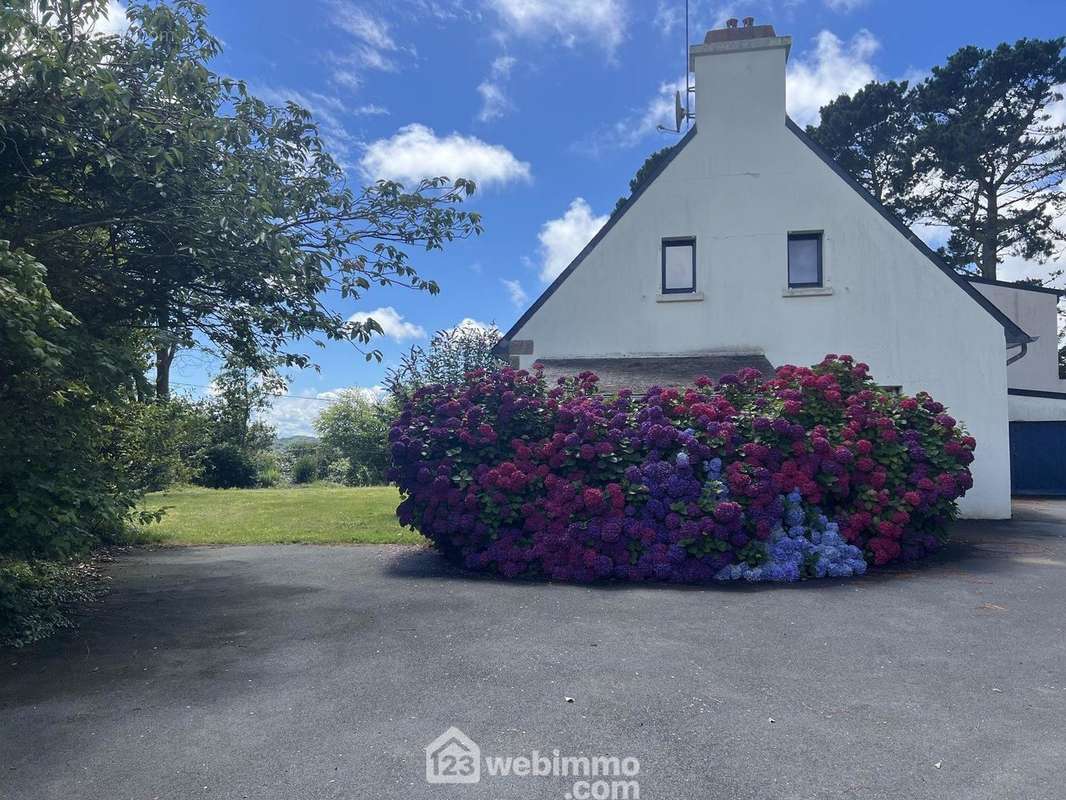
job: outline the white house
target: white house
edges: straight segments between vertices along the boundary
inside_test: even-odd
[[[1058,301],[1063,293],[1056,289],[970,277],[969,281],[986,297],[1035,339],[1026,346],[1027,356],[1008,365],[1009,417],[1011,421],[1066,420],[1066,381],[1058,376]]]
[[[1066,429],[1066,380],[1060,379],[1058,369],[1058,301],[1063,292],[1053,289],[970,277],[972,284],[1034,339],[1023,348],[1027,352],[1024,358],[1011,360],[1007,367],[1012,493],[1017,494],[1066,496]]]
[[[639,189],[505,335],[503,343],[514,363],[527,368],[538,360],[551,369],[572,372],[587,368],[635,384],[679,382],[746,363],[761,366],[816,363],[827,353],[849,353],[868,363],[879,382],[913,393],[923,389],[945,403],[979,441],[973,471],[975,485],[961,502],[962,513],[970,517],[1009,518],[1011,483],[1008,441],[1008,359],[1025,353],[1036,341],[976,286],[959,276],[827,156],[785,113],[785,70],[791,39],[745,20],[745,26],[709,31],[704,43],[690,47],[690,67],[695,76],[696,123],[649,182]]]

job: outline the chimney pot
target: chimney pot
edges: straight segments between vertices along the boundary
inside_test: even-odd
[[[707,31],[703,44],[713,44],[771,38],[777,38],[773,26],[768,24],[754,25],[754,17],[745,17],[743,21],[743,25],[738,28],[738,20],[734,18],[727,19],[724,28]]]

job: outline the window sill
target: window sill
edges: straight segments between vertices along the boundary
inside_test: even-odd
[[[829,296],[834,293],[831,287],[822,286],[820,287],[808,287],[786,288],[782,293],[782,297],[798,297],[821,296]]]
[[[680,293],[657,294],[656,298],[656,302],[661,303],[686,302],[696,302],[703,301],[705,295],[701,292],[684,292]]]

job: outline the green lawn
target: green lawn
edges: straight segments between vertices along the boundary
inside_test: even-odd
[[[394,515],[400,497],[395,487],[367,487],[353,488],[330,485],[311,485],[285,488],[215,490],[196,487],[183,487],[147,496],[143,508],[169,507],[162,522],[145,527],[145,540],[179,545],[299,543],[339,544],[358,543],[425,543],[421,536],[399,526]]]

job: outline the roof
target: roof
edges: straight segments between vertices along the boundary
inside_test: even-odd
[[[774,374],[774,368],[763,354],[747,355],[707,355],[685,356],[552,359],[539,359],[535,362],[544,366],[544,373],[549,385],[554,385],[559,377],[571,377],[586,371],[594,372],[599,378],[598,387],[610,393],[626,387],[640,394],[652,386],[675,387],[691,385],[698,377],[705,376],[716,380],[727,374],[734,374],[745,367],[755,369],[768,378]]]
[[[869,204],[876,211],[905,237],[912,245],[1004,327],[1007,345],[1016,346],[1036,341],[931,249],[894,213],[888,209],[842,167],[792,119],[786,116],[786,127]],[[642,185],[612,215],[592,239],[522,315],[501,339],[501,345],[510,340],[584,260],[645,191],[696,136],[697,129],[694,125]]]
[[[1012,289],[1037,292],[1051,294],[1058,296],[1062,296],[1066,294],[1066,290],[1056,289],[1052,287],[1039,286],[1031,284],[1005,281],[993,279],[985,278],[981,276],[965,276],[966,280],[972,283],[995,286]]]

